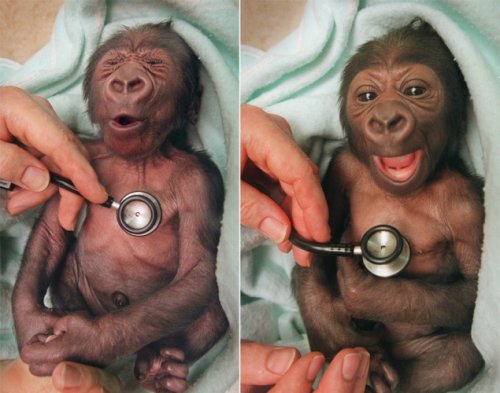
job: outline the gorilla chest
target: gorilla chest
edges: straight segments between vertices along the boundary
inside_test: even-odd
[[[425,197],[415,198],[396,197],[375,189],[367,190],[360,189],[350,195],[350,222],[343,236],[344,241],[359,241],[367,230],[376,225],[387,224],[397,228],[408,241],[411,248],[411,258],[410,263],[403,274],[410,277],[429,278],[433,281],[446,281],[458,271],[453,255],[451,236],[446,225],[440,217],[439,210],[435,204],[430,203]]]
[[[125,232],[119,227],[113,214],[109,214],[108,209],[93,206],[89,211],[84,225],[78,236],[74,251],[75,258],[68,258],[75,261],[78,281],[85,280],[85,285],[107,294],[117,291],[124,293],[130,298],[140,298],[143,293],[168,284],[176,275],[179,263],[178,236],[176,219],[167,217],[157,230],[151,234],[143,237],[133,236]]]

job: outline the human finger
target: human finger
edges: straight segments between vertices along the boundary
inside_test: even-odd
[[[278,179],[285,193],[296,200],[295,208],[300,209],[306,221],[307,234],[301,230],[303,236],[309,237],[316,241],[323,242],[329,240],[328,215],[326,200],[320,186],[318,171],[316,167],[300,148],[290,135],[286,127],[274,118],[259,108],[246,105],[242,107],[241,134],[242,147],[241,145],[242,168],[244,168],[247,159],[251,161],[266,174],[273,178]]]
[[[314,382],[324,363],[325,359],[323,355],[317,352],[313,352],[306,355],[294,363],[289,370],[270,391],[270,393],[310,393]]]
[[[243,340],[241,343],[241,375],[240,380],[242,385],[273,385],[289,370],[293,363],[299,359],[300,355],[297,349],[291,347],[273,346]]]
[[[61,196],[59,204],[58,213],[58,218],[61,225],[64,229],[71,231],[75,229],[80,211],[84,203],[83,199],[77,195],[73,193],[63,189],[59,189]]]
[[[290,138],[292,134],[291,129],[287,121],[283,117],[266,112],[260,108],[252,105],[244,104],[241,108],[240,122],[241,126],[241,138],[242,150],[240,156],[241,170],[245,169],[247,158],[247,152],[246,148],[252,139],[247,139],[253,132],[262,130],[264,134],[271,136],[276,133],[283,134]]]
[[[42,204],[57,192],[58,188],[53,185],[51,185],[41,192],[33,192],[22,189],[16,189],[9,193],[6,207],[6,211],[10,214],[15,215],[19,214],[31,208]],[[64,229],[71,231],[75,229],[80,211],[84,203],[83,199],[77,195],[64,189],[59,189],[61,195],[58,212],[59,222]]]
[[[25,190],[26,189],[17,188],[12,191],[8,193],[8,197],[7,201],[6,210],[10,215],[16,215],[21,213],[29,209],[39,205],[43,203],[47,200],[53,195],[57,192],[57,188],[53,185],[49,185],[44,191],[40,192],[36,192]]]
[[[52,375],[52,383],[59,393],[120,393],[123,389],[122,385],[117,377],[101,369],[77,363],[69,362],[61,362],[55,369]]]
[[[29,372],[29,366],[23,362],[19,358],[13,361],[2,361],[0,372],[0,379],[1,383],[0,392],[6,392],[25,393],[40,392],[55,393],[49,377],[36,377]]]
[[[15,144],[0,140],[0,178],[13,183],[27,190],[40,192],[46,189],[49,183],[49,175],[48,170],[45,165],[25,150]]]
[[[87,158],[85,149],[81,143],[76,137],[52,111],[47,109],[48,102],[44,105],[40,105],[40,97],[34,98],[20,89],[11,87],[0,88],[0,100],[3,104],[0,110],[0,141],[12,141],[13,137],[27,147],[34,148],[42,155],[50,157],[61,169],[64,176],[69,177],[85,198],[97,203],[105,201],[106,193],[103,187],[98,181],[97,177]]]
[[[314,393],[364,393],[366,387],[370,362],[370,354],[363,348],[356,348],[352,349],[348,348],[341,351],[336,355],[322,377],[317,389]]]
[[[330,229],[328,223],[328,217],[329,213],[325,195],[321,187],[318,170],[316,166],[307,158],[308,161],[303,161],[302,173],[297,172],[297,175],[291,181],[291,183],[284,180],[279,181],[284,192],[291,197],[290,210],[294,227],[301,236],[320,242],[325,242],[330,240]]]
[[[273,241],[277,244],[283,243],[288,237],[291,230],[291,224],[287,215],[276,202],[246,182],[241,180],[240,185],[240,191],[241,199],[240,206],[241,224],[245,226],[257,229],[262,234]]]

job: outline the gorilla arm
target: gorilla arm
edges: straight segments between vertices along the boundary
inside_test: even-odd
[[[41,216],[35,225],[27,244],[13,294],[13,313],[18,344],[21,351],[28,342],[37,336],[41,339],[53,333],[53,327],[58,318],[44,304],[44,297],[55,271],[63,259],[66,252],[69,240],[69,234],[58,224],[57,213],[60,198],[58,194],[49,200]]]

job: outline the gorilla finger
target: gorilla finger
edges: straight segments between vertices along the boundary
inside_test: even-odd
[[[156,375],[161,368],[164,359],[160,356],[156,354],[151,350],[146,349],[140,351],[135,363],[134,372],[135,377],[142,383]]]
[[[379,375],[375,374],[371,374],[371,379],[370,377],[373,387],[373,388],[376,393],[391,393],[391,389],[388,386]]]
[[[161,366],[161,370],[159,372],[160,375],[164,374],[166,376],[173,376],[179,378],[186,379],[188,374],[188,368],[185,363],[181,363],[169,361],[165,361]]]
[[[39,363],[30,363],[29,365],[29,369],[31,373],[35,376],[43,377],[48,376],[50,376],[57,365],[57,363],[45,362],[43,361]]]
[[[174,359],[180,362],[184,362],[185,356],[184,352],[180,349],[176,348],[162,348],[160,352],[161,356],[164,358]]]
[[[156,389],[161,391],[163,389],[169,392],[178,393],[183,393],[187,389],[188,385],[187,381],[184,379],[173,377],[169,377],[161,379],[156,381]]]
[[[383,374],[392,391],[394,391],[399,383],[399,378],[398,374],[392,366],[387,362],[383,361],[382,364]]]

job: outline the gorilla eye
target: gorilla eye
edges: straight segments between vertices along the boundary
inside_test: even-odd
[[[120,58],[113,58],[106,60],[105,63],[106,66],[109,66],[113,67],[121,63],[122,61],[122,59]]]
[[[374,92],[365,92],[358,95],[358,101],[363,102],[368,102],[373,100],[377,98],[377,94]]]
[[[417,86],[413,86],[404,90],[404,94],[408,96],[418,96],[422,95],[426,92],[426,88],[425,87]]]
[[[146,59],[145,61],[148,65],[152,66],[156,65],[160,65],[163,64],[163,60],[159,58],[149,58],[151,59]]]

